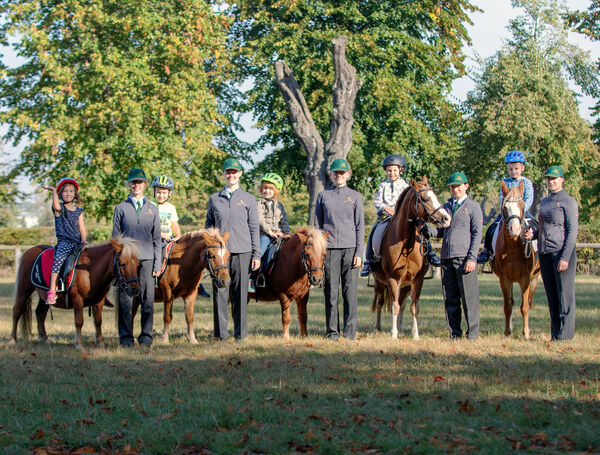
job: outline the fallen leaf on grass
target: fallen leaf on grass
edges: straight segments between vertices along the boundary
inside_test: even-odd
[[[30,437],[31,440],[40,440],[44,437],[44,433],[43,430],[39,429],[35,431]]]
[[[469,404],[469,400],[463,401],[465,402],[458,401],[456,402],[460,405],[459,408],[459,412],[465,413],[470,415],[475,409],[475,407]]]
[[[91,453],[97,453],[96,449],[94,447],[90,446],[86,446],[74,450],[70,452],[70,454],[77,455],[81,455]]]
[[[434,383],[445,381],[446,381],[446,378],[442,376],[438,375],[433,378]]]
[[[177,413],[175,412],[173,413],[163,414],[158,416],[157,419],[158,420],[164,420],[172,418],[177,416]]]

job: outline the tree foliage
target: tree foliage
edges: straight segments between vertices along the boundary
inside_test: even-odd
[[[274,63],[283,59],[294,72],[318,130],[322,133],[329,131],[332,101],[331,89],[334,78],[330,47],[331,40],[340,34],[348,37],[347,60],[357,71],[357,76],[363,83],[358,93],[354,112],[353,143],[348,158],[354,170],[353,184],[363,191],[371,190],[378,184],[370,178],[379,172],[381,160],[388,153],[400,153],[408,158],[412,173],[430,175],[435,180],[446,174],[448,158],[456,155],[459,145],[458,135],[460,116],[456,108],[446,97],[455,78],[464,73],[462,47],[468,40],[464,24],[469,21],[467,13],[476,9],[466,0],[397,2],[383,1],[353,1],[345,2],[301,0],[293,2],[269,2],[262,0],[242,0],[231,3],[230,13],[234,19],[231,39],[240,50],[237,60],[240,76],[252,80],[253,86],[247,93],[248,109],[253,111],[258,125],[265,133],[254,146],[259,149],[271,146],[276,148],[259,167],[277,169],[288,176],[301,176],[306,160],[289,124],[285,105],[275,83]]]
[[[505,172],[503,157],[510,150],[517,149],[523,152],[527,159],[526,174],[534,183],[536,195],[534,210],[546,191],[543,174],[550,164],[560,164],[567,174],[566,185],[573,195],[583,203],[583,215],[589,215],[593,202],[582,197],[580,193],[588,176],[586,170],[597,163],[600,157],[590,137],[591,130],[587,122],[580,117],[575,93],[567,86],[565,66],[566,62],[558,53],[563,48],[552,41],[559,33],[550,33],[554,23],[544,22],[549,4],[554,5],[554,1],[529,2],[525,17],[521,17],[512,22],[513,39],[494,56],[485,63],[481,73],[477,78],[475,90],[469,94],[465,107],[469,115],[465,148],[462,159],[470,170],[474,183],[480,183],[479,192],[486,192],[489,188],[484,182],[494,185]],[[594,80],[592,76],[579,80],[586,90],[594,90]],[[589,62],[585,61],[579,74],[587,71]]]
[[[79,178],[87,211],[99,216],[110,216],[114,205],[126,194],[124,183],[128,169],[141,166],[152,176],[166,172],[174,178],[179,197],[200,190],[215,182],[214,163],[223,157],[216,145],[229,144],[234,152],[241,150],[231,131],[232,108],[217,105],[219,99],[233,99],[237,94],[225,85],[231,69],[226,48],[227,19],[216,13],[205,0],[107,0],[100,2],[77,0],[0,0],[0,12],[6,20],[0,30],[0,38],[6,45],[10,36],[16,38],[15,50],[27,62],[15,68],[4,68],[0,82],[1,120],[9,126],[4,139],[25,144],[18,170],[34,181],[52,183],[67,175]]]

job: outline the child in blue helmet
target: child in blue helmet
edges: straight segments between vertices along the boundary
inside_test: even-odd
[[[55,188],[48,186],[43,186],[44,189],[51,191],[53,200],[52,207],[54,217],[57,242],[55,248],[54,261],[51,272],[51,280],[46,301],[47,305],[53,305],[56,301],[56,287],[58,275],[67,256],[73,252],[80,244],[87,244],[86,237],[87,235],[84,222],[83,213],[83,209],[75,206],[75,202],[79,201],[79,186],[76,180],[72,178],[64,178],[60,180]]]
[[[524,210],[527,218],[533,218],[528,212],[534,200],[534,189],[531,180],[523,176],[524,167],[526,160],[524,154],[516,150],[514,150],[507,153],[505,157],[505,162],[509,176],[503,179],[508,188],[519,185],[522,180],[524,187],[523,199],[524,201]],[[493,249],[492,240],[497,226],[502,218],[501,212],[492,224],[488,228],[485,235],[484,247],[477,259],[477,263],[486,263],[493,255]],[[502,191],[500,191],[499,200],[500,206],[502,206]]]
[[[167,243],[180,237],[181,233],[177,211],[174,205],[168,202],[174,188],[174,182],[169,176],[161,175],[154,178],[151,185],[154,191],[154,196],[159,214],[161,226],[161,238],[163,246]],[[210,295],[201,283],[198,288],[198,295],[209,299]]]

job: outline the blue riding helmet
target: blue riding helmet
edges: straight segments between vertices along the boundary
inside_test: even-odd
[[[505,163],[521,163],[525,164],[526,160],[524,154],[517,150],[513,150],[513,151],[508,152],[505,157]]]

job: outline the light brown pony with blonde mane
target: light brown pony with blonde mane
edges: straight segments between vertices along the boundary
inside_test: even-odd
[[[437,197],[429,186],[426,175],[419,183],[411,178],[411,184],[400,196],[396,204],[395,212],[383,237],[380,249],[382,260],[372,268],[377,282],[372,310],[377,310],[377,325],[380,329],[380,314],[384,301],[383,290],[387,288],[392,310],[392,338],[397,338],[398,332],[402,330],[402,317],[407,296],[411,290],[411,313],[413,317],[412,335],[414,339],[419,339],[418,322],[419,309],[418,304],[424,278],[428,265],[424,257],[425,239],[417,234],[422,229],[427,229],[426,223],[431,222],[443,227],[449,226],[451,218],[438,201]]]
[[[187,329],[187,339],[192,344],[198,344],[194,332],[194,306],[203,271],[208,268],[214,284],[220,289],[229,285],[230,279],[228,264],[230,254],[226,247],[226,243],[229,238],[229,232],[221,236],[217,228],[207,228],[186,233],[177,240],[171,252],[167,267],[155,290],[155,301],[164,303],[164,327],[161,342],[169,344],[169,327],[172,320],[172,312],[173,300],[183,296]]]
[[[76,329],[75,348],[82,349],[83,307],[91,307],[96,331],[95,342],[100,348],[104,346],[101,327],[104,302],[112,280],[125,292],[131,295],[137,295],[140,291],[138,275],[139,257],[138,242],[130,238],[118,237],[110,241],[85,247],[81,253],[69,293],[69,301],[73,308]],[[31,305],[33,292],[37,291],[39,297],[36,312],[39,340],[47,343],[48,337],[45,327],[45,320],[49,307],[45,302],[47,291],[34,286],[31,281],[31,270],[35,260],[40,253],[51,247],[48,245],[38,245],[27,250],[23,255],[19,266],[15,288],[15,302],[13,308],[13,323],[10,339],[11,344],[17,341],[17,328],[20,318],[22,322],[22,331],[25,337],[31,333]],[[68,309],[64,293],[57,293],[55,308]]]
[[[303,227],[283,243],[280,250],[271,274],[265,277],[266,287],[256,287],[256,293],[249,294],[249,300],[254,299],[262,301],[280,301],[282,314],[283,334],[284,339],[289,339],[290,305],[292,301],[296,301],[300,328],[300,335],[303,337],[307,336],[307,304],[311,286],[321,286],[323,278],[323,266],[327,245],[327,238],[329,234],[312,227]]]
[[[529,312],[533,304],[533,300],[540,272],[539,262],[530,242],[523,239],[524,207],[523,193],[524,189],[523,182],[509,189],[503,180],[502,182],[502,219],[497,228],[498,232],[492,269],[499,279],[504,301],[505,327],[504,336],[510,336],[512,331],[512,309],[514,305],[513,290],[513,283],[519,283],[521,291],[521,312],[523,319],[523,334],[525,339],[530,339]]]

